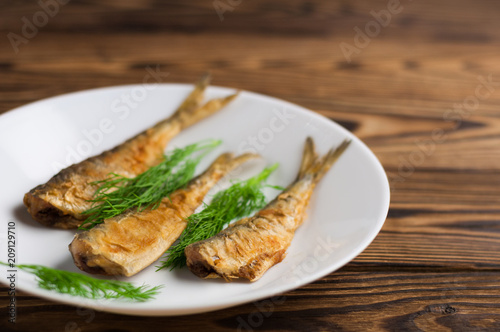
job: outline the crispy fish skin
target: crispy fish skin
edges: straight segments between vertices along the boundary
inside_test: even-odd
[[[305,217],[308,204],[314,188],[318,182],[348,146],[350,142],[346,140],[335,150],[331,150],[320,159],[314,150],[314,144],[311,138],[307,138],[301,166],[297,180],[263,209],[250,218],[245,218],[231,225],[215,236],[205,240],[191,244],[185,248],[188,268],[196,275],[202,278],[222,278],[228,281],[239,278],[244,278],[253,282],[259,279],[270,268],[284,259],[287,249],[290,245],[296,229],[301,225]]]
[[[147,209],[139,212],[134,211],[109,219],[88,231],[76,235],[69,247],[71,253],[77,267],[84,271],[97,274],[131,276],[137,273],[158,259],[172,244],[181,234],[187,224],[186,218],[192,214],[201,204],[205,195],[220,179],[242,163],[257,156],[253,154],[245,154],[235,158],[231,154],[227,153],[222,155],[201,175],[191,181],[186,188],[178,190],[162,200],[160,206],[156,209]]]
[[[211,100],[201,107],[204,91],[209,82],[209,75],[203,77],[192,92],[171,117],[161,122],[114,148],[76,164],[67,167],[54,176],[46,183],[36,187],[24,195],[24,203],[32,217],[43,225],[64,229],[77,228],[86,217],[81,213],[91,207],[92,203],[88,201],[92,198],[97,188],[91,182],[105,179],[112,172],[129,177],[135,176],[158,164],[162,159],[165,147],[170,140],[185,128],[216,112],[232,100],[237,95]]]

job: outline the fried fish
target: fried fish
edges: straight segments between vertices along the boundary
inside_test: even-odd
[[[90,201],[97,188],[91,182],[103,180],[112,172],[128,177],[133,177],[145,171],[149,168],[159,163],[162,159],[167,143],[183,129],[194,124],[219,110],[237,96],[233,95],[223,98],[210,100],[206,104],[201,105],[204,96],[204,92],[209,83],[209,76],[205,75],[197,84],[195,88],[171,117],[158,123],[152,127],[112,149],[68,167],[52,177],[49,181],[34,188],[24,195],[24,203],[32,217],[43,225],[64,229],[77,228],[87,217],[81,214],[92,206]]]
[[[349,145],[351,141],[345,140],[335,149],[331,150],[320,159],[315,151],[313,140],[308,138],[305,145],[302,162],[297,179],[274,200],[252,217],[243,219],[231,225],[215,236],[210,238],[190,245],[185,248],[188,268],[196,275],[202,278],[223,278],[227,281],[238,278],[244,278],[255,282],[270,268],[283,260],[294,236],[295,231],[303,222],[311,195],[315,186]]]
[[[192,214],[201,204],[205,195],[216,183],[220,179],[242,163],[258,156],[253,154],[245,154],[235,158],[231,154],[227,153],[222,155],[201,175],[190,181],[186,188],[176,190],[168,197],[164,198],[158,208],[154,209],[149,208],[141,211],[134,210],[107,220],[90,230],[76,235],[69,247],[75,263],[81,270],[91,273],[110,275],[132,276],[151,264],[161,256],[181,234],[187,224],[186,218]]]

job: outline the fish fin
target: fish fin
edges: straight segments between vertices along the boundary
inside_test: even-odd
[[[302,163],[299,173],[299,180],[309,175],[313,177],[313,182],[316,183],[320,180],[331,167],[343,153],[347,148],[352,141],[346,138],[337,148],[333,148],[326,154],[322,157],[318,157],[314,149],[314,142],[309,136],[306,141]]]

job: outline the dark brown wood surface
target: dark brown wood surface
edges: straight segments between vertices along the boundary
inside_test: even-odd
[[[166,73],[165,82],[194,82],[203,71],[211,70],[215,84],[258,92],[288,100],[316,111],[343,125],[364,141],[380,159],[390,179],[392,195],[388,218],[380,234],[362,254],[346,266],[322,279],[276,298],[213,312],[190,316],[149,318],[118,315],[76,308],[20,293],[18,299],[17,324],[7,323],[8,297],[4,285],[0,289],[0,329],[26,331],[134,331],[155,330],[190,331],[204,330],[325,331],[499,331],[500,324],[500,2],[496,0],[456,1],[403,0],[391,16],[389,25],[373,30],[368,45],[361,45],[348,62],[339,45],[355,45],[356,26],[364,31],[374,19],[370,12],[390,9],[394,1],[212,0],[180,1],[134,0],[69,1],[33,35],[23,34],[24,16],[30,23],[41,8],[37,2],[8,0],[0,2],[0,113],[39,99],[89,88],[141,82],[147,66],[159,67]],[[26,39],[13,44],[9,40],[9,32]],[[221,20],[213,4],[227,8]]]

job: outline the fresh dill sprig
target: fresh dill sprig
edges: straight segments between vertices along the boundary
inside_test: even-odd
[[[21,264],[15,266],[19,269],[35,275],[40,288],[60,293],[92,299],[123,299],[142,302],[152,299],[158,294],[159,290],[163,285],[152,287],[147,285],[135,286],[128,282],[113,280],[97,279],[78,273],[55,269],[39,265],[27,265]],[[0,264],[12,267],[9,263],[0,262]]]
[[[220,232],[226,224],[236,219],[240,219],[265,206],[266,202],[266,198],[261,189],[266,186],[278,189],[284,189],[280,187],[266,185],[262,184],[279,165],[275,164],[265,169],[259,174],[247,180],[234,183],[231,187],[215,195],[209,206],[205,204],[205,208],[201,212],[194,214],[187,218],[188,223],[186,228],[181,235],[178,243],[167,250],[167,259],[161,262],[156,271],[166,268],[174,269],[175,268],[180,268],[186,265],[186,259],[184,250],[189,244],[203,240],[213,236]]]
[[[131,208],[136,208],[141,211],[149,207],[153,209],[158,207],[162,199],[174,191],[185,186],[193,177],[196,167],[205,155],[221,144],[221,140],[208,140],[176,149],[164,157],[162,162],[133,178],[129,178],[112,172],[107,179],[92,183],[99,186],[92,200],[93,204],[91,208],[82,213],[88,216],[78,229],[88,230],[108,219],[118,215]],[[204,152],[193,159],[193,154],[200,151]]]

